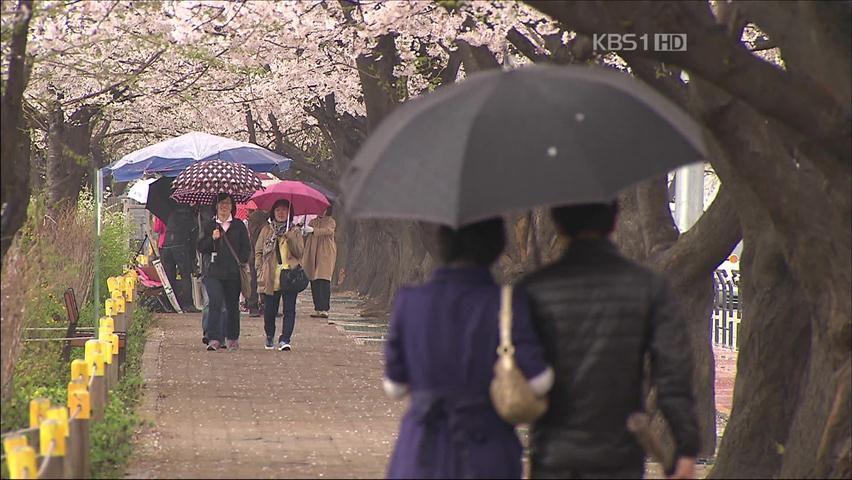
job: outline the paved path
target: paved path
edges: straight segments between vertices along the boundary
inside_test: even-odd
[[[358,299],[347,293],[335,293],[334,304],[337,323],[333,327],[324,320],[310,318],[310,293],[306,291],[299,299],[292,352],[264,351],[262,319],[243,316],[240,352],[206,352],[200,340],[200,315],[160,315],[147,345],[142,363],[146,385],[141,414],[153,424],[140,433],[126,476],[133,478],[382,478],[405,404],[388,401],[381,392],[383,324],[358,318]],[[715,348],[717,409],[728,415],[736,366],[736,351]],[[662,478],[657,465],[648,465],[647,478]],[[702,465],[698,477],[702,478],[709,470]]]
[[[736,374],[736,368],[738,352],[732,349],[721,347],[714,347],[715,367],[716,372],[715,379],[715,395],[717,411],[721,412],[730,417],[732,402],[733,390]]]
[[[299,299],[292,352],[264,351],[262,319],[242,316],[241,351],[206,352],[200,340],[200,315],[161,315],[146,348],[143,365],[147,391],[141,409],[142,415],[156,424],[140,433],[127,473],[129,478],[291,478],[297,477],[370,478],[383,477],[404,404],[388,401],[381,390],[382,356],[381,343],[357,342],[321,319],[309,318],[310,294],[306,291]],[[338,312],[352,315],[357,311],[351,296],[333,304]]]

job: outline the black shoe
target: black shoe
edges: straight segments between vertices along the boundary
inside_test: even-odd
[[[203,336],[202,339],[202,343],[206,345],[210,344],[209,343],[209,339],[205,336]]]

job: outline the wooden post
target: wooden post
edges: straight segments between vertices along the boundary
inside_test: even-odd
[[[44,462],[48,462],[46,467],[39,467],[44,468],[44,472],[37,478],[46,479],[60,479],[64,478],[64,457],[56,456],[54,455],[50,457],[46,457],[40,456],[38,464],[41,466]]]
[[[70,428],[70,442],[69,446],[68,459],[71,466],[70,473],[70,478],[79,479],[84,479],[91,478],[91,467],[89,455],[90,445],[90,431],[88,418],[76,418],[71,421]]]
[[[41,443],[40,448],[40,474],[38,478],[51,479],[64,478],[65,437],[63,428],[60,426],[60,422],[54,419],[42,421],[40,428]]]
[[[103,375],[97,375],[93,378],[90,393],[91,397],[92,417],[93,421],[100,421],[104,419],[105,410],[107,399],[107,394],[105,376]]]

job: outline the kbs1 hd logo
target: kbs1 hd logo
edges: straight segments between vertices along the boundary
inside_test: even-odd
[[[593,48],[597,51],[627,52],[632,51],[682,52],[687,50],[687,35],[684,33],[672,33],[638,34],[629,33],[623,34],[609,33],[593,35]]]

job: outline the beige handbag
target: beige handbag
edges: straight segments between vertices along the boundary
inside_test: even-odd
[[[548,402],[546,397],[540,397],[533,392],[526,378],[516,364],[514,356],[514,347],[511,339],[512,317],[512,286],[503,286],[501,291],[500,326],[500,344],[497,349],[498,359],[494,367],[494,377],[490,386],[490,395],[495,408],[499,415],[506,421],[512,424],[532,423],[547,411]]]

